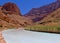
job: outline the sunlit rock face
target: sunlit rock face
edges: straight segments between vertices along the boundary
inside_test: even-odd
[[[15,3],[7,2],[9,3],[5,3],[2,7],[2,9],[6,9],[4,10],[14,12],[17,14],[20,14],[21,15],[20,11],[16,4]]]
[[[9,2],[7,3],[3,4],[5,5],[0,6],[0,30],[3,30],[7,28],[7,29],[10,28],[17,28],[24,27],[28,25],[32,25],[31,24],[32,21],[25,17],[21,15],[21,13],[19,9],[16,4]]]

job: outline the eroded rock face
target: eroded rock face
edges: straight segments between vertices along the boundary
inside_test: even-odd
[[[4,10],[14,12],[16,14],[20,14],[21,15],[20,11],[16,4],[9,2],[7,3],[6,3],[2,6],[2,10],[3,8]]]
[[[0,11],[2,8],[2,6],[0,6]]]
[[[38,8],[34,8],[29,12],[26,14],[25,15],[26,17],[32,20],[34,21],[32,22],[36,22],[40,21],[48,15],[53,12],[59,8],[60,8],[60,0],[56,0],[58,1],[52,3],[48,5],[43,6]]]
[[[21,14],[19,10],[19,9],[16,4],[10,2],[8,3],[7,3],[2,6],[0,6],[0,29],[1,31],[9,28],[17,28],[24,27],[28,25],[31,25],[32,21],[23,16],[21,16]],[[20,15],[19,16],[19,14],[20,14]]]

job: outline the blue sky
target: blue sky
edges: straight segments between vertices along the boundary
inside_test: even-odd
[[[2,5],[7,2],[12,2],[16,4],[17,4],[17,5],[20,9],[22,14],[26,14],[28,12],[33,8],[37,8],[42,6],[56,1],[57,0],[0,0],[0,5]]]

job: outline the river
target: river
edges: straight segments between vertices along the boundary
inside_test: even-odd
[[[60,34],[53,34],[49,33],[37,32],[29,31],[25,30],[13,29],[9,29],[7,30],[6,30],[2,32],[3,36],[7,43],[60,43]]]

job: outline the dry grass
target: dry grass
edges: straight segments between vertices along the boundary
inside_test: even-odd
[[[55,32],[60,33],[60,26],[47,26],[39,25],[36,25],[32,26],[28,26],[24,29],[29,30],[36,31],[40,31],[51,32]]]

